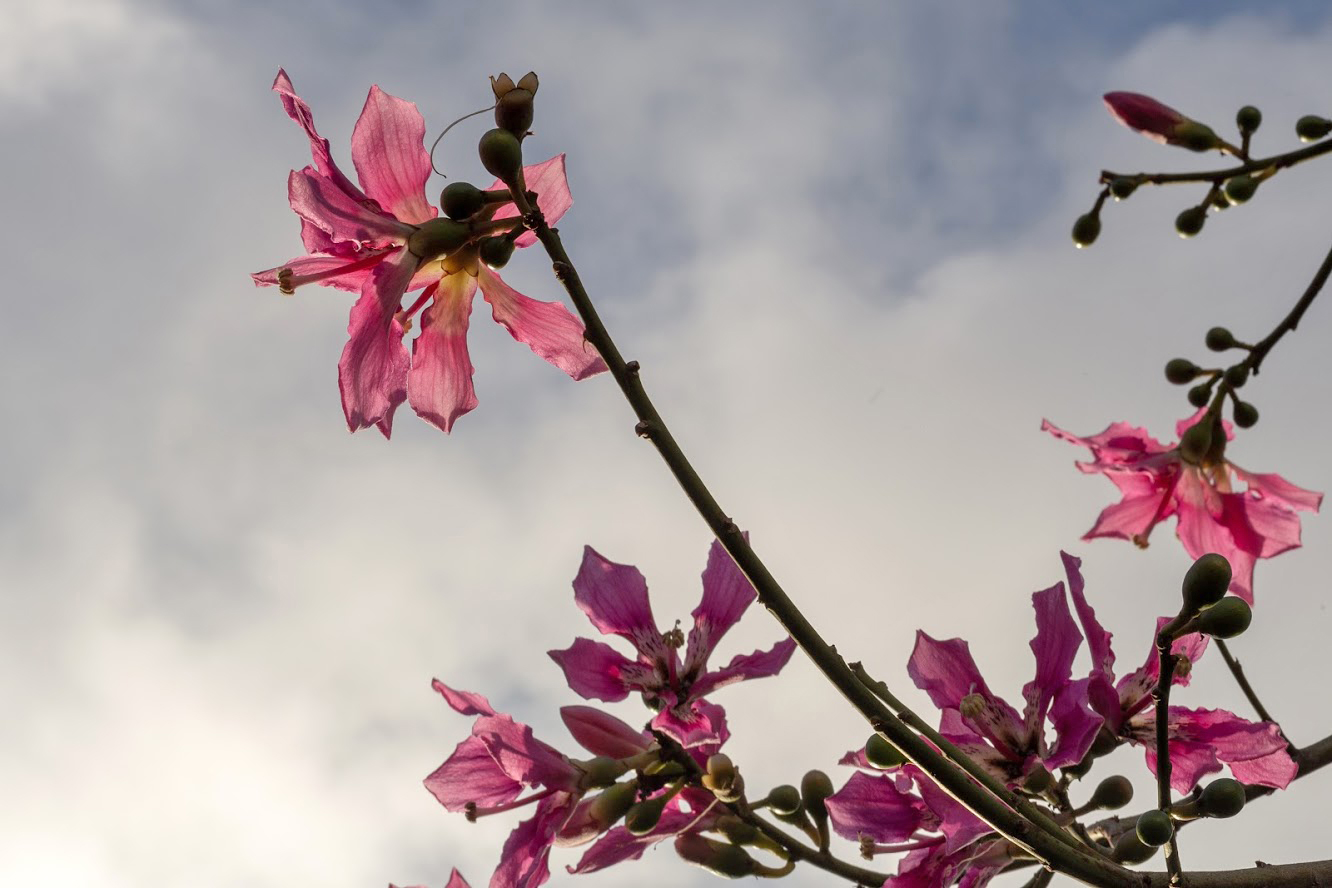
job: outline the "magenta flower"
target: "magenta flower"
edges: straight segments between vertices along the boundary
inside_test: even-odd
[[[273,85],[288,115],[306,130],[315,163],[289,176],[289,204],[302,220],[302,238],[308,254],[252,276],[257,285],[275,285],[287,293],[304,284],[314,283],[360,293],[350,313],[349,340],[339,363],[339,383],[345,416],[351,431],[374,426],[389,437],[395,410],[405,398],[423,419],[448,433],[457,418],[477,406],[466,337],[474,295],[479,287],[497,322],[542,358],[579,380],[606,369],[603,361],[583,340],[583,325],[560,304],[533,300],[508,287],[497,273],[479,259],[475,237],[442,252],[430,244],[440,244],[438,213],[423,192],[432,167],[423,145],[425,124],[415,105],[372,87],[352,136],[352,157],[362,187],[353,184],[333,162],[328,142],[317,133],[308,105],[297,95],[285,72],[280,69]],[[552,223],[571,206],[562,155],[524,169],[528,188],[538,193],[537,205]],[[418,314],[421,326],[410,357],[402,339]],[[518,215],[511,203],[493,212],[496,220]],[[515,245],[523,248],[536,240],[530,231],[516,238]],[[422,290],[409,307],[402,307],[405,293]]]
[[[1277,725],[1269,722],[1252,723],[1226,710],[1191,709],[1170,705],[1167,724],[1172,786],[1179,793],[1189,792],[1205,775],[1221,771],[1223,762],[1242,783],[1285,788],[1296,775],[1297,768]],[[1088,641],[1093,666],[1086,681],[1089,704],[1104,719],[1105,729],[1115,736],[1145,748],[1147,765],[1155,775],[1157,758],[1155,710],[1151,694],[1159,679],[1159,660],[1153,643],[1143,666],[1116,681],[1113,669],[1115,656],[1111,648],[1111,634],[1102,627],[1085,596],[1079,559],[1064,554],[1072,599]],[[1176,639],[1171,652],[1183,659],[1172,677],[1172,685],[1188,685],[1191,664],[1201,657],[1209,639],[1195,632]],[[1170,619],[1164,616],[1157,623],[1158,630]]]
[[[1197,151],[1220,147],[1223,143],[1213,130],[1148,96],[1138,93],[1118,91],[1104,94],[1103,99],[1108,110],[1123,125],[1159,143],[1181,146]]]
[[[534,888],[548,880],[548,854],[578,811],[578,805],[588,791],[606,786],[632,767],[631,759],[650,751],[652,736],[638,732],[612,716],[587,707],[566,707],[560,713],[576,740],[600,759],[582,761],[571,759],[534,737],[531,728],[497,711],[479,694],[456,691],[435,680],[433,686],[457,713],[476,716],[471,735],[460,743],[451,756],[424,781],[426,787],[448,811],[463,812],[471,819],[534,805],[534,816],[516,826],[503,847],[500,863],[490,883],[491,888]],[[587,841],[595,836],[581,820],[576,824],[577,841]],[[536,790],[532,795],[519,799],[524,787]]]
[[[983,766],[1010,784],[1018,784],[1041,767],[1047,770],[1076,764],[1083,759],[1103,720],[1088,708],[1085,689],[1070,681],[1072,662],[1083,639],[1070,615],[1064,594],[1063,582],[1032,595],[1038,631],[1030,644],[1036,660],[1036,677],[1023,688],[1025,706],[1022,714],[991,692],[970,654],[968,643],[958,638],[939,642],[921,630],[907,668],[913,680],[942,711],[940,732]],[[1051,744],[1046,738],[1046,720],[1050,721],[1057,739]]]
[[[650,606],[646,581],[637,568],[609,561],[587,546],[580,570],[573,583],[576,602],[600,632],[628,639],[638,653],[632,661],[605,643],[579,638],[567,649],[548,652],[564,671],[570,687],[585,698],[614,702],[625,699],[631,691],[642,693],[646,704],[659,711],[652,724],[687,746],[694,745],[705,720],[696,702],[716,689],[735,682],[778,674],[796,647],[790,638],[779,642],[769,650],[736,656],[725,668],[708,671],[708,659],[717,643],[756,597],[755,589],[719,544],[714,541],[703,576],[703,599],[692,613],[694,620],[683,661],[677,652],[686,642],[679,626],[665,633],[658,629]],[[704,726],[703,738],[711,732]]]
[[[1269,558],[1300,545],[1300,521],[1296,511],[1318,511],[1323,494],[1301,489],[1275,474],[1250,473],[1227,460],[1197,466],[1183,461],[1177,444],[1166,446],[1126,423],[1114,423],[1099,434],[1086,438],[1075,436],[1043,420],[1042,429],[1063,440],[1088,448],[1093,459],[1075,464],[1084,474],[1104,473],[1120,490],[1124,499],[1106,508],[1083,538],[1110,537],[1126,539],[1145,549],[1153,527],[1172,516],[1178,517],[1176,533],[1190,557],[1196,559],[1212,551],[1225,556],[1234,572],[1230,591],[1252,604],[1253,567],[1258,558]],[[1177,424],[1178,436],[1201,419],[1203,410]],[[1234,436],[1227,422],[1225,429],[1228,439]],[[1236,481],[1244,485],[1242,492],[1235,489]]]

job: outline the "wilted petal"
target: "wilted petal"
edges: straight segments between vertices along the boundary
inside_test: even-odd
[[[703,595],[699,605],[691,613],[695,623],[689,634],[685,670],[689,674],[696,674],[704,669],[711,651],[728,630],[737,622],[756,597],[755,589],[720,543],[714,540],[710,547],[708,560],[702,576]]]
[[[604,634],[617,635],[630,641],[644,658],[650,661],[665,662],[676,654],[664,644],[652,613],[645,578],[635,567],[611,562],[587,545],[579,571],[573,582],[575,601],[596,628]]]
[[[350,335],[339,362],[339,382],[344,412],[351,432],[377,424],[386,436],[390,433],[393,413],[406,396],[408,371],[411,361],[402,340],[405,331],[395,317],[406,284],[414,270],[415,259],[403,249],[377,265],[351,310],[348,331]]]
[[[1114,686],[1114,670],[1115,656],[1111,646],[1112,634],[1103,628],[1085,595],[1085,584],[1080,572],[1080,559],[1061,552],[1067,575],[1069,592],[1089,646],[1091,666],[1086,690],[1088,701],[1092,709],[1106,719],[1109,728],[1113,731],[1118,730],[1121,709],[1118,696]]]
[[[630,688],[645,689],[642,685],[631,680],[631,676],[641,677],[644,669],[638,664],[629,660],[608,645],[583,638],[577,638],[570,647],[564,650],[552,650],[547,653],[561,668],[571,689],[585,698],[614,702],[627,698]]]
[[[446,809],[453,812],[462,812],[471,804],[481,807],[492,807],[506,804],[517,798],[523,785],[504,772],[479,738],[474,735],[463,740],[448,759],[425,779],[424,785]]]
[[[414,341],[411,371],[407,381],[407,393],[412,407],[419,416],[447,433],[457,419],[477,406],[472,380],[473,368],[468,351],[466,337],[476,284],[474,278],[464,272],[456,272],[440,280],[433,302],[422,312],[420,333]]]
[[[921,827],[924,804],[914,796],[899,789],[892,778],[855,772],[840,790],[826,800],[830,820],[837,834],[856,842],[862,834],[877,842],[885,843],[906,841]]]
[[[332,158],[328,141],[320,136],[315,127],[309,106],[297,95],[286,71],[280,68],[271,89],[279,93],[284,108],[289,116],[303,128],[308,136],[316,169],[353,200],[362,200],[366,197],[339,169]]]
[[[572,812],[573,798],[564,792],[539,801],[534,817],[522,822],[511,832],[502,849],[500,863],[492,877],[490,888],[537,888],[549,879],[548,856],[557,832]]]
[[[653,742],[651,736],[637,730],[615,717],[592,707],[575,705],[562,707],[560,711],[561,718],[576,742],[595,755],[602,755],[617,759],[630,757],[646,750]]]
[[[1235,474],[1245,481],[1255,498],[1294,511],[1318,511],[1324,494],[1297,487],[1278,474],[1250,473],[1231,463],[1230,467]]]
[[[1085,757],[1105,719],[1088,706],[1088,683],[1085,679],[1068,683],[1057,693],[1049,713],[1049,717],[1057,738],[1047,754],[1043,756],[1043,765],[1049,769],[1066,767],[1077,764]],[[1110,700],[1117,699],[1112,688],[1107,687]]]
[[[479,268],[479,281],[483,296],[491,304],[494,320],[504,326],[516,340],[529,346],[534,353],[576,380],[581,380],[608,369],[600,355],[584,338],[584,325],[560,303],[534,300],[509,287],[497,274],[482,263]]]
[[[509,777],[527,786],[539,785],[556,789],[575,790],[582,772],[556,749],[535,738],[531,728],[503,714],[478,717],[473,727],[473,735],[481,740],[489,754]]]
[[[1053,694],[1068,682],[1073,660],[1083,639],[1070,614],[1062,583],[1033,594],[1032,600],[1036,615],[1037,633],[1030,643],[1037,665],[1035,678],[1024,686],[1023,695],[1026,702],[1025,725],[1028,738],[1040,738]]]
[[[453,709],[463,715],[497,715],[496,711],[485,697],[478,693],[454,690],[435,678],[432,682],[432,688],[443,697]]]
[[[412,227],[358,203],[308,167],[300,171],[292,171],[289,176],[288,195],[291,207],[303,220],[327,233],[332,242],[348,242],[378,248],[404,244],[412,232]]]
[[[537,193],[536,206],[541,210],[547,224],[554,226],[573,204],[565,172],[565,154],[560,154],[544,162],[523,167],[526,189]],[[513,203],[507,203],[500,206],[492,218],[500,219],[518,216],[519,212]],[[515,245],[520,248],[527,247],[536,242],[536,234],[530,230],[516,238]],[[497,180],[487,190],[508,190],[503,182]]]
[[[768,651],[758,651],[745,655],[738,655],[724,668],[703,674],[690,688],[690,696],[702,697],[722,687],[740,681],[777,675],[798,647],[793,640],[787,639],[777,643]]]
[[[438,214],[425,198],[424,185],[431,173],[430,161],[423,145],[425,123],[415,104],[385,93],[377,86],[372,86],[352,136],[352,158],[360,179],[369,197],[402,221],[419,224]]]

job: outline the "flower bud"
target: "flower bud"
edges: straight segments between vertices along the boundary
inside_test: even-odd
[[[805,806],[813,815],[827,817],[827,811],[824,803],[827,798],[834,794],[834,788],[831,780],[825,772],[817,769],[812,769],[806,773],[802,779],[800,792]]]
[[[802,802],[799,790],[792,785],[784,784],[776,787],[769,792],[768,797],[769,806],[774,813],[781,816],[793,816],[802,810]]]
[[[888,769],[898,767],[906,762],[905,756],[894,746],[877,733],[869,737],[865,746],[865,756],[871,766],[881,769]]]
[[[1183,238],[1190,238],[1198,234],[1203,228],[1206,221],[1207,214],[1205,206],[1195,206],[1182,211],[1176,218],[1175,226],[1178,234]]]
[[[1208,553],[1198,558],[1186,573],[1182,583],[1182,594],[1185,608],[1191,612],[1197,611],[1215,604],[1225,596],[1232,578],[1232,569],[1227,559],[1220,554]]]
[[[1250,175],[1239,175],[1228,180],[1224,187],[1224,194],[1230,204],[1240,204],[1248,201],[1255,193],[1259,183]]]
[[[1147,845],[1138,838],[1136,831],[1130,830],[1124,833],[1116,840],[1113,851],[1113,857],[1116,862],[1128,865],[1134,865],[1146,862],[1157,852],[1157,846]]]
[[[1129,197],[1137,188],[1139,184],[1137,180],[1131,177],[1123,176],[1113,178],[1109,184],[1109,189],[1112,196],[1117,200],[1123,200]]]
[[[1236,115],[1236,125],[1242,135],[1250,135],[1258,129],[1262,121],[1262,114],[1256,106],[1246,105],[1239,109]]]
[[[479,157],[486,170],[507,184],[511,184],[515,182],[521,169],[522,159],[521,146],[516,136],[506,129],[496,128],[487,132],[481,137],[478,147]]]
[[[631,806],[625,815],[625,827],[632,835],[641,836],[648,834],[656,827],[662,815],[665,806],[672,794],[664,793],[656,797],[639,802]]]
[[[1189,118],[1172,108],[1148,96],[1130,92],[1111,92],[1104,95],[1104,101],[1111,114],[1124,125],[1157,142],[1180,146],[1196,151],[1204,151],[1221,146],[1221,140],[1211,128]]]
[[[1204,634],[1217,638],[1228,639],[1242,634],[1250,625],[1252,618],[1251,607],[1243,600],[1234,596],[1223,598],[1215,604],[1203,610],[1197,618],[1197,629]]]
[[[1318,141],[1332,132],[1332,120],[1316,115],[1307,115],[1300,118],[1296,124],[1296,134],[1302,141],[1309,142]]]
[[[1140,841],[1149,846],[1158,847],[1167,843],[1174,834],[1174,825],[1169,815],[1163,811],[1156,808],[1145,812],[1139,816],[1136,825],[1136,835]]]
[[[503,236],[496,236],[482,239],[478,246],[478,253],[480,260],[493,268],[503,268],[511,258],[515,250],[515,245],[513,239]]]
[[[1233,419],[1236,425],[1242,428],[1249,428],[1256,424],[1259,418],[1259,414],[1257,408],[1250,403],[1238,400],[1234,402],[1233,413]]]
[[[1098,215],[1094,213],[1087,213],[1077,218],[1072,229],[1072,238],[1076,247],[1083,248],[1091,245],[1097,238],[1101,230],[1101,222]]]
[[[1200,465],[1210,449],[1212,444],[1212,423],[1205,419],[1187,429],[1181,437],[1179,448],[1181,457],[1184,461],[1194,465]]]
[[[1055,779],[1052,773],[1039,763],[1023,778],[1022,785],[1023,790],[1034,795],[1039,795],[1054,785]]]
[[[1193,381],[1201,372],[1201,368],[1188,359],[1176,358],[1166,362],[1165,373],[1167,380],[1173,384],[1180,385]]]
[[[1102,780],[1094,792],[1087,805],[1094,809],[1115,810],[1125,806],[1132,800],[1134,792],[1132,784],[1129,779],[1121,775],[1115,775]]]
[[[482,208],[485,204],[485,197],[482,191],[470,183],[460,181],[451,183],[444,188],[441,193],[440,202],[443,211],[448,218],[458,221],[465,221]]]
[[[1241,363],[1228,368],[1223,374],[1226,382],[1233,388],[1237,388],[1242,387],[1249,377],[1249,368],[1245,365]]]
[[[604,831],[619,820],[635,804],[638,788],[636,781],[631,780],[624,783],[614,784],[599,794],[592,800],[589,810],[590,818]]]
[[[761,834],[758,828],[732,814],[725,814],[716,820],[715,829],[725,835],[730,842],[737,845],[752,844],[760,839]]]
[[[1204,407],[1209,403],[1212,393],[1213,380],[1209,380],[1191,388],[1188,392],[1187,399],[1192,406],[1200,408]]]
[[[629,769],[621,760],[606,756],[597,756],[590,759],[578,762],[578,766],[584,773],[579,783],[585,788],[593,788],[610,786]]]
[[[1244,807],[1246,800],[1245,786],[1238,781],[1230,778],[1219,778],[1204,788],[1198,800],[1199,809],[1203,816],[1215,818],[1227,818],[1238,814]]]
[[[1219,352],[1235,347],[1237,343],[1231,332],[1226,328],[1217,326],[1209,329],[1205,335],[1205,344],[1208,349]]]
[[[412,254],[423,260],[431,260],[448,255],[466,243],[470,233],[467,226],[453,220],[437,218],[426,221],[408,237],[407,248]]]
[[[681,858],[726,878],[741,878],[754,874],[759,865],[743,849],[731,844],[714,840],[694,832],[683,832],[675,839],[675,849]]]

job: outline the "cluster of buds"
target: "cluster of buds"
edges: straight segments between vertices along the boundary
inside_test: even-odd
[[[1194,427],[1205,426],[1206,442],[1201,439],[1203,432],[1196,433],[1189,446],[1195,457],[1191,462],[1200,463],[1214,445],[1224,447],[1225,435],[1216,433],[1215,425],[1224,399],[1228,397],[1232,405],[1232,417],[1236,425],[1242,428],[1249,428],[1256,424],[1259,418],[1258,410],[1254,405],[1239,398],[1235,390],[1244,387],[1250,376],[1254,358],[1248,357],[1226,368],[1203,368],[1187,358],[1173,358],[1165,366],[1165,375],[1168,381],[1177,385],[1191,385],[1186,396],[1190,404],[1198,408],[1209,408],[1214,417],[1213,423],[1199,423]],[[1237,349],[1252,353],[1255,346],[1239,341],[1226,327],[1214,326],[1205,333],[1204,342],[1209,350],[1219,352]],[[1219,458],[1221,453],[1211,454]]]

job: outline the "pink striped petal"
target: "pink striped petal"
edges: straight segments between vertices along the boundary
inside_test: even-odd
[[[468,351],[466,339],[476,280],[464,272],[457,272],[441,279],[433,301],[422,313],[420,333],[414,342],[411,370],[407,380],[407,395],[413,410],[426,421],[447,433],[457,419],[477,406],[472,380],[473,368]]]
[[[536,204],[548,224],[554,226],[573,204],[565,173],[565,154],[560,154],[544,162],[524,167],[524,177],[527,189],[537,193]],[[494,214],[494,218],[499,219],[513,217],[519,214],[515,204],[508,203],[501,206]],[[533,232],[527,231],[516,239],[515,245],[520,248],[531,246],[537,239]],[[508,190],[502,181],[497,180],[487,190]]]
[[[702,697],[724,686],[746,680],[777,675],[798,647],[792,639],[784,639],[766,651],[758,651],[745,655],[738,655],[724,668],[703,674],[690,688],[689,695],[695,698]]]
[[[286,113],[304,129],[309,140],[315,167],[321,175],[328,179],[340,190],[354,201],[365,200],[365,195],[339,169],[333,159],[328,141],[320,136],[315,127],[309,106],[296,94],[286,71],[280,68],[271,89],[278,93]]]
[[[635,672],[636,663],[629,660],[608,645],[583,638],[577,638],[568,649],[548,651],[548,655],[560,666],[571,689],[584,698],[613,702],[625,699],[633,685],[626,674]]]
[[[404,244],[413,228],[353,200],[308,167],[300,171],[294,171],[289,175],[288,194],[291,207],[302,219],[328,234],[333,242],[350,242],[376,248],[381,248]]]
[[[696,674],[704,669],[709,655],[723,636],[740,618],[756,597],[756,590],[718,540],[714,540],[710,547],[707,564],[702,575],[703,593],[700,603],[691,613],[695,623],[689,634],[685,669],[688,674]],[[704,692],[695,692],[698,697]]]
[[[829,818],[836,833],[850,841],[859,841],[862,835],[876,842],[887,843],[908,841],[922,825],[924,805],[920,799],[898,788],[897,781],[890,777],[855,772],[841,789],[826,800]]]
[[[534,300],[509,287],[497,273],[482,264],[479,268],[479,284],[484,297],[491,306],[494,320],[504,326],[516,340],[529,346],[534,353],[576,380],[581,380],[608,369],[601,357],[585,339],[583,324],[560,303]]]
[[[425,123],[415,104],[385,93],[377,86],[372,86],[352,136],[352,157],[360,179],[369,197],[400,220],[411,223],[420,223],[437,216],[437,210],[425,199],[424,186],[431,173],[430,159],[423,145]]]
[[[478,737],[470,736],[460,743],[450,757],[424,780],[425,786],[446,809],[453,812],[463,812],[472,803],[480,807],[492,807],[505,804],[516,799],[521,792],[523,785],[504,773]]]
[[[602,755],[617,759],[626,758],[645,751],[653,742],[651,735],[637,730],[614,716],[589,706],[575,705],[562,707],[560,711],[561,718],[576,742],[595,755]]]
[[[443,697],[454,710],[463,715],[497,715],[496,711],[485,697],[479,693],[455,690],[445,685],[436,678],[432,682],[432,688]]]
[[[1062,583],[1033,594],[1032,599],[1036,617],[1037,633],[1029,644],[1037,661],[1035,678],[1024,686],[1023,695],[1026,702],[1024,723],[1027,738],[1039,738],[1055,692],[1066,685],[1071,675],[1072,662],[1082,642],[1082,637],[1070,614]]]
[[[405,331],[395,317],[405,287],[415,266],[415,258],[404,250],[387,258],[376,267],[351,310],[348,330],[350,337],[339,362],[339,383],[344,411],[350,431],[354,431],[376,425],[389,437],[393,413],[406,396],[409,357],[402,340]]]
[[[664,663],[676,653],[665,645],[652,613],[646,582],[638,568],[609,561],[587,545],[579,571],[573,582],[576,603],[598,630],[605,634],[620,636],[630,641],[645,660]]]

